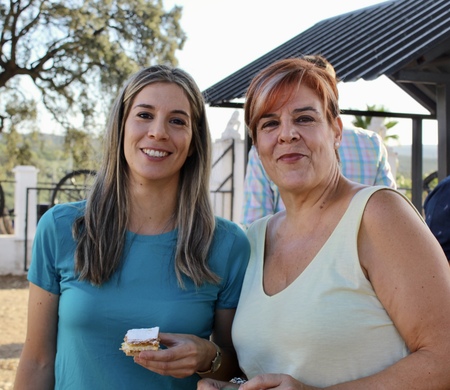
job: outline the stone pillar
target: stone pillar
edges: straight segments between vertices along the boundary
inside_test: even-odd
[[[33,240],[36,231],[37,219],[37,191],[32,189],[26,190],[29,188],[37,188],[37,177],[38,169],[33,166],[18,166],[13,169],[15,176],[15,187],[14,196],[15,194],[14,211],[15,216],[14,219],[14,232],[15,238],[21,240],[25,239],[25,229],[27,229],[27,240]],[[27,191],[28,193],[28,209],[27,206]]]

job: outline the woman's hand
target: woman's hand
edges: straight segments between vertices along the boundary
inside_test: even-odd
[[[231,390],[238,389],[239,385],[228,382],[220,381],[209,378],[207,378],[200,380],[197,384],[197,390],[218,390],[216,389],[225,390]]]
[[[171,376],[177,378],[183,378],[192,375],[197,371],[205,370],[209,368],[216,354],[216,350],[213,344],[209,341],[193,335],[181,334],[160,333],[160,343],[168,348],[156,351],[144,351],[134,358],[135,363],[161,375]]]
[[[264,390],[269,389],[310,390],[319,390],[319,388],[306,385],[296,380],[289,375],[281,374],[262,374],[255,377],[248,381],[244,384],[240,385],[239,390]]]

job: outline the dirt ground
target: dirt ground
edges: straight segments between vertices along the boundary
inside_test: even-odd
[[[0,275],[0,390],[11,390],[13,386],[16,370],[26,333],[26,323],[28,296],[28,283],[25,276]]]

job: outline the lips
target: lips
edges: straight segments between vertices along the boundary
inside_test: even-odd
[[[286,161],[296,161],[306,156],[306,155],[301,153],[295,152],[297,153],[287,153],[283,154],[277,158],[278,162],[279,160]]]
[[[150,157],[154,157],[161,158],[168,156],[170,153],[166,151],[159,150],[153,149],[142,149],[143,153],[144,153]]]

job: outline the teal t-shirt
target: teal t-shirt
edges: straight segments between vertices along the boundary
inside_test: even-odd
[[[128,232],[122,268],[109,281],[100,287],[96,287],[87,282],[79,281],[74,273],[74,252],[76,244],[71,233],[73,220],[84,211],[85,201],[55,206],[46,212],[39,222],[33,246],[32,259],[28,275],[29,281],[52,293],[60,295],[56,361],[55,368],[56,389],[96,390],[133,389],[195,389],[200,376],[196,375],[181,379],[158,375],[134,363],[133,358],[126,355],[119,349],[127,329],[159,326],[161,332],[193,334],[207,339],[212,331],[215,309],[236,308],[250,251],[249,243],[243,230],[234,223],[218,217],[209,259],[210,268],[222,278],[219,285],[206,284],[198,288],[186,277],[184,290],[178,286],[174,270],[173,257],[177,236],[177,230],[160,235],[144,236]]]

